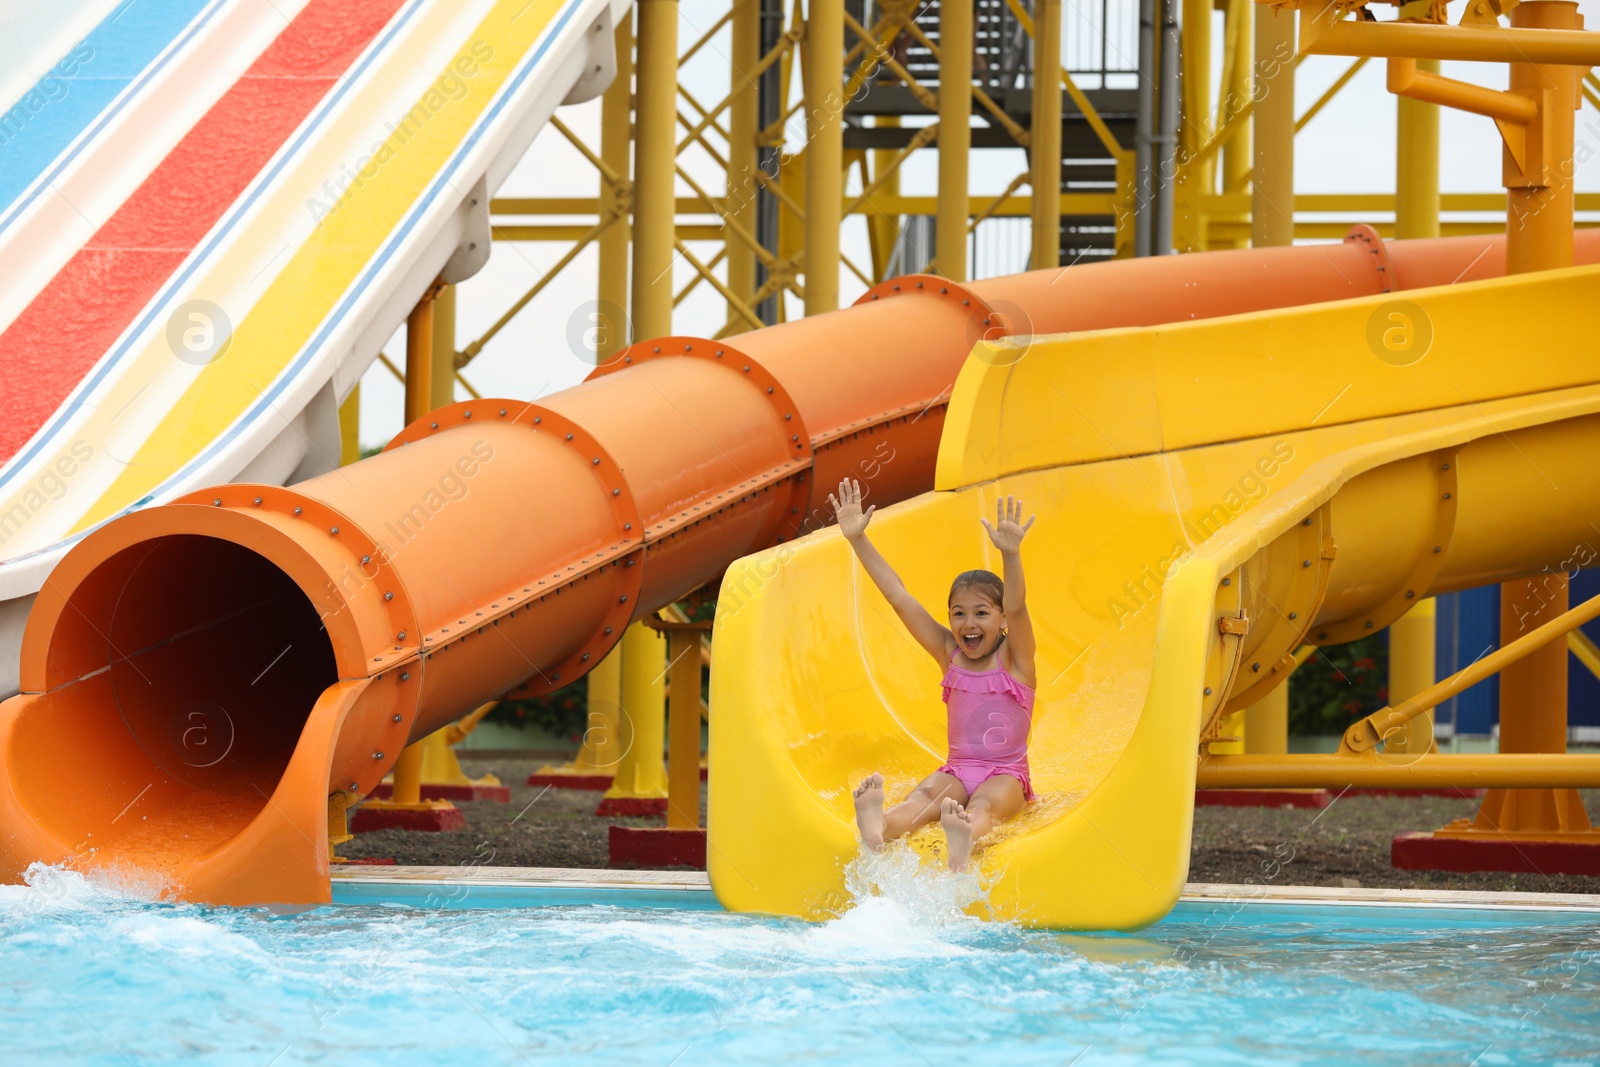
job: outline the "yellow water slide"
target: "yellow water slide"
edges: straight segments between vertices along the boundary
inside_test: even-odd
[[[913,592],[939,618],[956,572],[1000,564],[979,523],[1001,494],[1017,493],[1039,517],[1023,549],[1037,635],[1039,694],[1029,750],[1039,800],[999,832],[978,862],[993,916],[1047,927],[1134,928],[1161,918],[1176,900],[1187,874],[1197,760],[1229,714],[1283,683],[1298,645],[1343,643],[1387,626],[1426,596],[1571,567],[1600,542],[1600,367],[1591,325],[1575,311],[1600,301],[1600,269],[1585,267],[1521,276],[1180,324],[979,342],[957,380],[941,442],[935,490],[876,513],[869,532]],[[721,585],[711,697],[709,872],[719,899],[731,909],[820,917],[843,901],[843,868],[857,853],[850,787],[874,769],[884,772],[891,802],[942,762],[947,745],[938,669],[906,633],[834,528],[737,561]],[[891,454],[860,476],[866,493],[896,462]],[[935,824],[912,841],[931,852],[942,839]]]

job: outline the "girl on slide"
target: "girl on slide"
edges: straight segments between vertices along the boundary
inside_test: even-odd
[[[947,837],[949,870],[964,871],[975,848],[994,827],[1017,813],[1033,796],[1029,778],[1027,742],[1035,696],[1035,638],[1026,605],[1020,546],[1035,517],[1022,523],[1023,503],[1011,495],[997,503],[996,522],[980,519],[1003,560],[1004,580],[987,570],[969,570],[956,576],[947,601],[949,626],[941,625],[906,589],[899,576],[865,536],[874,505],[862,510],[860,484],[845,478],[830,499],[841,529],[863,566],[911,634],[944,671],[943,694],[948,707],[949,760],[919,784],[906,799],[885,811],[883,775],[873,772],[854,791],[857,822],[863,846],[874,851],[938,818]]]

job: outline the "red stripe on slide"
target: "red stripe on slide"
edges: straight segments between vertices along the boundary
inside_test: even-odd
[[[6,399],[0,423],[0,464],[14,456],[56,410],[398,9],[403,0],[312,0],[236,83],[229,89],[120,208],[52,280],[0,337],[0,396]]]

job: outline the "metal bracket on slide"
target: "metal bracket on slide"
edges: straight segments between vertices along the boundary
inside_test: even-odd
[[[1357,224],[1352,226],[1343,239],[1343,243],[1364,247],[1369,254],[1370,264],[1378,275],[1380,291],[1386,293],[1395,292],[1398,287],[1384,241],[1376,230],[1368,224]]]
[[[751,356],[724,342],[692,337],[668,336],[634,344],[590,371],[586,381],[622,372],[648,361],[670,358],[697,358],[739,375],[755,386],[782,422],[789,459],[652,525],[646,532],[651,540],[660,540],[683,528],[700,522],[750,496],[787,479],[791,485],[790,498],[778,513],[791,519],[763,532],[755,547],[764,548],[797,535],[808,511],[811,494],[805,474],[814,464],[814,446],[798,406],[778,378]]]
[[[1456,454],[1454,449],[1435,453],[1428,457],[1435,480],[1435,521],[1429,548],[1417,562],[1401,587],[1366,615],[1319,627],[1315,635],[1317,644],[1340,644],[1355,640],[1385,628],[1402,616],[1426,593],[1443,567],[1446,546],[1450,543],[1457,511],[1458,495]]]
[[[622,578],[620,595],[612,599],[599,628],[568,656],[508,693],[512,699],[543,695],[573,681],[599,662],[620,641],[637,608],[643,582],[646,536],[635,496],[622,470],[597,439],[568,417],[535,404],[527,404],[513,421],[548,435],[588,459],[588,468],[598,480],[611,505],[617,540],[607,547],[592,550],[577,561],[553,570],[549,579],[535,579],[533,588],[541,600],[608,567],[618,569]]]
[[[573,680],[602,658],[620,638],[637,605],[643,578],[645,535],[635,497],[620,467],[596,438],[568,417],[531,402],[488,398],[458,402],[435,410],[405,428],[385,450],[474,423],[511,423],[545,435],[582,456],[612,512],[614,541],[590,548],[571,560],[558,562],[547,577],[527,576],[470,619],[463,618],[422,637],[425,656],[439,653],[537,602],[613,567],[621,573],[620,594],[612,603],[600,627],[584,643],[533,681],[525,682],[507,695],[513,698],[540,695]]]
[[[1245,568],[1241,566],[1222,578],[1217,590],[1216,601],[1218,639],[1207,656],[1201,713],[1200,752],[1205,753],[1210,742],[1219,738],[1224,703],[1238,673],[1249,624],[1244,602],[1244,586]]]
[[[1327,530],[1330,508],[1325,504],[1259,551],[1247,567],[1261,561],[1268,576],[1286,566],[1291,576],[1287,583],[1280,582],[1272,589],[1257,588],[1253,590],[1261,604],[1258,626],[1248,675],[1242,674],[1244,688],[1230,692],[1222,714],[1229,714],[1249,706],[1266,695],[1299,665],[1294,653],[1307,639],[1309,630],[1325,598],[1329,584],[1334,547]]]
[[[955,303],[966,311],[969,317],[975,320],[981,319],[982,329],[975,340],[993,341],[1017,333],[1016,324],[1006,315],[995,308],[961,284],[936,275],[926,274],[911,274],[889,279],[874,286],[854,302],[854,306],[899,296],[924,295],[939,297]]]
[[[583,45],[586,51],[584,71],[562,100],[562,106],[582,103],[598,97],[613,81],[617,73],[617,62],[614,27],[610,7],[606,6],[593,24],[585,31]]]
[[[490,222],[490,201],[486,176],[479,178],[458,209],[462,217],[463,233],[461,240],[441,270],[439,280],[446,284],[456,284],[477,274],[487,262],[491,253],[492,233]]]

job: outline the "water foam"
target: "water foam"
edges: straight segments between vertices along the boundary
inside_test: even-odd
[[[865,953],[877,957],[936,957],[969,952],[962,942],[994,933],[994,924],[986,920],[987,885],[972,871],[956,873],[925,861],[921,854],[903,842],[895,842],[878,854],[865,850],[845,867],[845,885],[851,901],[838,917],[813,929],[808,947],[819,953],[839,952],[858,957]]]
[[[0,885],[0,904],[5,906],[1,913],[70,912],[99,910],[109,905],[129,901],[147,901],[155,898],[138,892],[127,892],[116,878],[103,877],[100,871],[90,877],[77,870],[35,862],[23,872],[23,883],[19,885]]]

